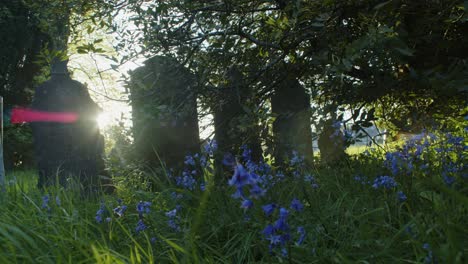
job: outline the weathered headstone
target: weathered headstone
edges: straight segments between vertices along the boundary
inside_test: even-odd
[[[318,145],[320,152],[321,161],[326,164],[332,164],[336,162],[342,161],[346,156],[345,149],[345,137],[341,129],[341,122],[331,119],[327,119],[324,123],[320,134],[318,140]]]
[[[185,155],[200,152],[200,147],[196,95],[196,82],[194,76],[174,59],[169,57],[157,56],[145,61],[145,65],[132,72],[130,85],[133,122],[134,143],[137,157],[151,167],[159,167],[162,161],[168,169],[180,169],[183,164]]]
[[[242,145],[246,145],[252,152],[252,160],[259,161],[262,157],[261,143],[259,136],[258,119],[255,115],[252,109],[256,103],[248,100],[253,100],[252,92],[245,83],[243,74],[239,69],[233,66],[226,72],[225,76],[226,84],[219,87],[218,101],[214,107],[214,114],[215,136],[221,156],[225,153],[237,154],[240,150]]]
[[[293,151],[297,151],[299,155],[304,157],[306,162],[310,164],[313,162],[312,135],[311,128],[310,96],[306,92],[306,91],[294,75],[286,73],[282,78],[275,90],[271,100],[272,112],[277,116],[273,124],[273,129],[275,145],[274,154],[275,160],[278,165],[282,165],[287,158],[291,156]]]
[[[41,188],[59,183],[63,186],[68,186],[72,182],[79,182],[86,192],[95,192],[99,188],[100,180],[100,175],[104,170],[103,154],[104,146],[103,138],[99,130],[96,117],[101,110],[97,104],[92,100],[85,86],[77,81],[71,79],[68,73],[66,62],[57,62],[52,65],[51,74],[51,79],[36,88],[32,106],[34,110],[54,113],[61,112],[74,113],[78,115],[78,120],[72,123],[50,122],[35,122],[31,124],[39,173],[39,179],[38,186]]]

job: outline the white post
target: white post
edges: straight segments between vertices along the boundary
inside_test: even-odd
[[[5,190],[5,186],[6,182],[5,177],[5,173],[3,151],[3,97],[0,96],[0,188],[3,190]]]

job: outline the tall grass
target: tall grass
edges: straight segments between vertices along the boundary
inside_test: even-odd
[[[197,183],[192,188],[176,182],[175,177],[161,172],[145,172],[122,168],[115,176],[117,190],[115,194],[92,199],[84,199],[78,192],[57,187],[42,192],[36,189],[37,178],[33,171],[14,172],[7,175],[8,186],[6,192],[1,194],[0,229],[0,263],[437,263],[466,263],[468,250],[468,202],[466,180],[459,174],[455,185],[447,186],[438,171],[442,154],[434,155],[435,151],[429,150],[421,162],[431,162],[433,168],[426,172],[418,167],[412,172],[394,176],[397,186],[390,188],[372,188],[376,177],[391,174],[380,155],[360,154],[337,166],[318,166],[309,169],[289,167],[284,171],[285,177],[267,190],[266,194],[253,200],[253,207],[241,209],[241,200],[231,197],[236,188],[227,184],[215,185],[212,174],[213,168],[208,166],[196,175]],[[289,211],[287,219],[289,238],[285,243],[272,246],[263,232],[266,226],[278,220],[280,206]],[[278,209],[268,217],[262,209],[263,205],[275,203]],[[295,197],[304,205],[303,211],[296,211],[289,205]],[[306,231],[305,240],[299,245],[297,229],[301,225]],[[147,209],[136,209],[139,201],[152,203]],[[146,228],[137,232],[136,227],[140,219]],[[129,207],[119,216],[115,210],[124,206]],[[399,199],[399,191],[404,192],[406,199]],[[292,176],[295,170],[300,170],[300,176]],[[47,195],[49,199],[45,205],[43,198]],[[100,222],[96,220],[97,213],[101,218]],[[205,186],[200,189],[202,179]]]

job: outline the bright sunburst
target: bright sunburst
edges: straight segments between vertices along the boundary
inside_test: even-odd
[[[114,122],[114,118],[110,112],[102,112],[97,116],[97,120],[99,127],[101,130],[105,130],[111,126]]]

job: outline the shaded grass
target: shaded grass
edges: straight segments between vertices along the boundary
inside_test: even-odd
[[[316,189],[302,179],[288,179],[270,189],[266,196],[254,201],[254,208],[247,210],[240,208],[239,201],[229,197],[235,190],[227,185],[219,186],[208,180],[206,191],[189,191],[173,185],[167,175],[156,172],[148,175],[132,175],[141,181],[139,185],[133,185],[135,179],[123,182],[119,185],[117,194],[96,199],[82,199],[78,193],[60,188],[52,188],[45,193],[36,189],[37,178],[33,171],[14,172],[7,175],[8,184],[6,193],[1,194],[0,263],[243,263],[422,263],[429,252],[423,249],[423,243],[429,243],[434,250],[434,254],[445,263],[462,263],[466,262],[468,234],[466,194],[441,186],[430,177],[411,179],[418,182],[408,195],[408,201],[403,203],[397,201],[395,191],[379,191],[355,181],[354,175],[362,175],[371,178],[387,173],[380,165],[381,161],[370,159],[352,160],[339,166],[314,168],[312,172],[319,185]],[[292,243],[288,246],[289,257],[281,257],[276,250],[274,255],[269,254],[268,243],[261,234],[266,225],[275,221],[277,216],[265,217],[260,206],[273,202],[288,209],[291,200],[296,197],[303,201],[305,207],[302,213],[290,211],[289,223],[291,227],[292,241],[296,240],[295,227],[301,225],[307,229],[307,237],[304,244],[299,246]],[[173,209],[181,205],[178,221],[182,231],[177,232],[167,226],[166,212]],[[139,216],[134,205],[139,201],[152,201],[151,213]],[[112,211],[118,205],[117,197],[122,197],[129,210],[122,217],[117,217]],[[105,217],[111,217],[110,222],[96,223],[95,217],[102,201],[105,205]],[[149,229],[136,234],[135,227],[138,219],[143,219]],[[50,195],[49,208],[42,208],[42,197],[46,194]],[[141,184],[150,177],[153,191],[148,191],[147,184]],[[183,195],[183,198],[174,199],[172,192]],[[55,201],[57,195],[61,202],[59,206]],[[133,177],[129,172],[125,177]]]

